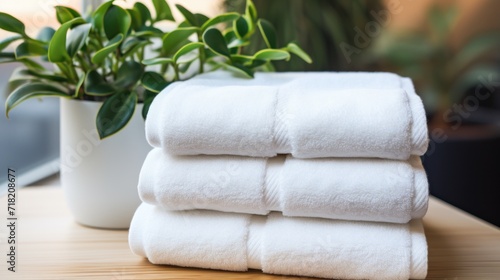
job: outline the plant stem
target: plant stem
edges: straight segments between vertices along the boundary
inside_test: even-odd
[[[174,72],[174,76],[175,74],[174,79],[175,81],[179,81],[180,80],[179,71],[179,65],[175,63],[173,64]]]
[[[113,67],[112,69],[115,76],[114,77],[116,80],[116,73],[118,72],[120,60],[120,51],[117,49],[115,53],[116,54],[114,58],[115,59],[114,62]]]
[[[87,73],[88,72],[90,67],[87,63],[84,58],[79,55],[76,56],[81,68],[83,72]]]
[[[163,64],[162,63],[160,72],[163,76],[165,75],[168,68],[168,64]]]
[[[140,62],[145,59],[144,58],[145,49],[144,47],[140,49],[139,54],[139,62]]]
[[[199,68],[199,74],[204,73],[204,66],[206,57],[205,55],[204,46],[201,46],[199,49],[199,59],[200,63]],[[198,41],[203,44],[202,35],[199,31],[198,34]]]
[[[204,69],[205,59],[204,47],[200,47],[200,58],[199,73],[204,73]]]
[[[68,71],[63,63],[56,63],[57,68],[58,67],[62,74],[63,74],[69,79],[70,77],[68,73]]]
[[[78,81],[77,73],[72,64],[68,63],[57,63],[58,68],[60,69],[65,76],[69,79],[70,83],[77,83]]]
[[[75,66],[71,63],[69,63],[68,67],[72,78],[71,79],[75,84],[78,83],[79,80],[77,70],[76,72]]]
[[[94,33],[95,37],[95,41],[93,41],[97,44],[98,50],[100,50],[104,48],[104,45],[102,41],[102,36],[98,33],[100,32],[96,31]],[[104,63],[102,63],[102,76],[105,80],[107,75],[106,63],[106,59]],[[111,66],[113,62],[111,61]],[[99,68],[99,66],[96,67]]]

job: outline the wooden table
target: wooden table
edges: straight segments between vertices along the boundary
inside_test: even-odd
[[[307,279],[305,278],[266,275],[256,271],[240,273],[152,265],[147,260],[132,254],[127,244],[127,231],[102,230],[85,227],[75,223],[67,210],[61,189],[57,187],[29,187],[19,191],[17,208],[18,224],[18,252],[17,273],[7,272],[6,255],[6,204],[6,197],[0,198],[0,209],[3,213],[0,240],[0,280],[18,279],[184,279]],[[500,279],[500,229],[481,221],[435,198],[431,198],[428,213],[424,220],[429,249],[429,268],[428,279],[447,279],[452,280],[475,279]]]

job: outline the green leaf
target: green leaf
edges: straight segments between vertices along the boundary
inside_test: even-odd
[[[228,48],[230,48],[232,50],[236,50],[236,53],[239,47],[247,46],[251,43],[248,41],[246,41],[241,39],[237,39],[232,41],[228,44]]]
[[[134,54],[141,48],[151,43],[150,41],[146,40],[142,40],[137,38],[131,37],[129,37],[121,46],[121,52],[123,53],[122,58],[125,58]]]
[[[103,139],[112,135],[124,128],[133,116],[138,99],[137,93],[132,92],[121,92],[113,95],[105,100],[97,115],[96,124],[100,138]]]
[[[255,58],[251,56],[246,55],[242,55],[234,54],[236,55],[231,55],[231,61],[234,63],[238,63],[243,65],[252,64],[252,63]]]
[[[147,59],[142,61],[142,64],[149,66],[153,65],[166,64],[170,64],[174,63],[173,59],[169,58],[154,58],[152,59]]]
[[[15,54],[16,53],[0,53],[0,64],[3,63],[19,62],[29,69],[35,71],[44,71],[46,67],[44,67],[38,63],[28,58],[24,58],[16,59]]]
[[[22,39],[22,36],[14,36],[6,38],[1,41],[0,42],[0,51],[2,51],[12,43],[20,39]]]
[[[26,41],[22,43],[16,48],[15,55],[16,53],[16,59],[17,59],[36,56],[43,56],[47,55],[47,49],[37,44],[30,41]]]
[[[69,7],[61,6],[55,6],[56,11],[56,15],[57,19],[60,24],[63,24],[75,18],[83,17],[77,11]]]
[[[250,28],[247,21],[244,17],[240,16],[238,19],[233,22],[233,30],[234,30],[237,37],[242,39],[246,37],[249,33],[250,32]]]
[[[44,27],[38,34],[36,38],[40,41],[42,42],[49,43],[56,31],[53,28],[49,27]]]
[[[248,68],[254,69],[261,66],[266,65],[271,65],[270,61],[260,60],[253,60],[252,62],[244,66],[250,67]],[[270,72],[276,72],[274,71],[267,71]]]
[[[107,38],[110,40],[114,38],[119,34],[127,35],[130,28],[132,20],[130,16],[127,11],[120,7],[113,4],[107,11],[105,15],[103,20],[104,26],[104,30]]]
[[[140,13],[141,19],[141,25],[144,26],[148,21],[152,21],[152,17],[150,12],[148,8],[142,3],[140,2],[136,2],[133,7],[133,9]]]
[[[176,52],[174,56],[173,55],[173,59],[176,63],[178,60],[178,59],[184,55],[185,55],[194,50],[204,46],[204,44],[199,42],[193,42],[184,46]]]
[[[115,87],[122,89],[124,88],[128,88],[136,84],[139,80],[143,74],[143,68],[141,64],[135,61],[125,61],[120,67],[117,72],[117,76],[114,83]]]
[[[144,95],[144,99],[142,113],[143,119],[146,120],[149,109],[157,94],[157,93],[147,90],[145,90]]]
[[[437,5],[433,5],[430,9],[428,13],[428,19],[431,24],[431,26],[440,38],[444,38],[450,30],[452,25],[456,20],[459,13],[459,10],[457,5],[449,7],[445,9],[440,7]]]
[[[253,22],[257,21],[258,17],[256,8],[254,4],[251,0],[247,0],[246,2],[246,6],[245,13]]]
[[[19,74],[24,75],[29,75],[37,77],[41,79],[52,81],[60,83],[61,82],[66,82],[68,81],[66,77],[51,73],[52,72],[44,71],[36,71],[28,69],[25,69],[21,71],[20,70]]]
[[[264,67],[262,67],[264,72],[276,72],[276,68],[274,67],[272,63],[268,62],[265,62],[267,63],[262,66]]]
[[[213,51],[208,48],[206,48],[204,49],[205,53],[205,57],[206,61],[209,61],[213,59],[214,58],[218,57],[218,54],[214,53]]]
[[[417,34],[405,34],[402,36],[396,36],[389,34],[385,35],[381,35],[376,45],[374,46],[373,50],[377,57],[380,57],[392,63],[396,66],[404,68],[411,65],[420,64],[434,55],[435,47],[430,44],[423,44],[426,40],[426,38],[420,34],[416,33]]]
[[[5,104],[6,116],[8,117],[10,111],[15,107],[24,101],[31,98],[38,97],[61,97],[70,98],[72,97],[60,89],[54,86],[44,83],[29,83],[21,86],[12,92],[8,97]]]
[[[253,71],[249,68],[245,66],[238,63],[234,63],[231,65],[227,64],[223,64],[223,68],[224,67],[238,74],[243,77],[249,78],[253,78],[254,76],[254,75]]]
[[[176,52],[184,45],[186,40],[194,33],[199,29],[195,27],[185,27],[176,29],[171,32],[166,34],[163,38],[162,53],[167,56],[171,56]]]
[[[23,58],[21,59],[17,59],[17,61],[22,63],[29,69],[35,71],[41,71],[45,70],[45,67],[34,61],[28,58]]]
[[[71,31],[67,40],[66,48],[67,50],[68,55],[72,58],[76,55],[79,50],[84,46],[89,35],[92,26],[89,22],[88,24],[83,24],[78,26]]]
[[[204,24],[210,19],[205,15],[197,13],[195,14],[192,13],[181,5],[177,4],[178,5],[175,5],[179,11],[184,17],[191,27],[192,26],[200,27]]]
[[[464,94],[473,87],[478,85],[482,83],[482,79],[490,79],[494,76],[493,81],[498,81],[500,77],[500,72],[497,65],[492,64],[481,64],[466,70],[465,73],[461,75],[451,84],[449,93],[450,97],[450,102],[455,103],[455,102],[459,103],[464,98]],[[485,87],[482,91],[486,91],[489,89]]]
[[[16,59],[15,53],[0,53],[0,63],[7,63],[15,61]]]
[[[140,12],[134,9],[126,9],[127,13],[128,12],[131,17],[131,26],[134,31],[136,31],[140,29],[143,25],[143,23]]]
[[[199,13],[195,13],[194,15],[196,23],[197,23],[196,26],[199,27],[203,26],[209,19],[208,17],[204,15]]]
[[[228,47],[224,38],[222,34],[218,29],[212,28],[207,30],[203,33],[203,39],[207,46],[214,52],[222,56],[224,56],[230,59],[230,53]]]
[[[240,15],[239,14],[234,12],[229,12],[231,13],[225,13],[217,16],[207,21],[202,25],[201,30],[204,31],[210,27],[224,22],[233,21],[239,18]]]
[[[180,4],[176,4],[177,9],[179,10],[186,20],[187,21],[193,26],[198,26],[198,23],[193,13],[192,13]]]
[[[25,32],[25,26],[22,22],[10,15],[2,12],[0,12],[0,29],[19,34],[25,37],[27,36]]]
[[[16,59],[15,53],[0,53],[0,64],[3,63],[19,62],[29,69],[35,71],[44,71],[46,67],[44,67],[38,63],[28,58],[22,58]]]
[[[192,27],[192,25],[187,21],[186,20],[182,21],[181,23],[179,23],[177,27],[179,28]]]
[[[194,58],[187,60],[179,62],[178,61],[179,67],[179,72],[182,73],[186,73],[189,69],[189,68],[193,62],[197,60],[197,57],[194,57]]]
[[[482,57],[490,53],[497,52],[500,47],[500,33],[498,32],[483,35],[472,39],[467,42],[460,50],[447,68],[450,73],[458,73],[479,60]]]
[[[8,84],[8,92],[11,92],[23,84],[29,82],[33,83],[31,82],[38,80],[38,78],[34,76],[30,75],[25,72],[27,70],[23,67],[17,67],[13,72],[9,79]]]
[[[92,70],[87,73],[87,74],[85,79],[84,88],[86,94],[93,96],[108,96],[114,93],[115,93],[115,89],[107,82],[104,79],[96,70]]]
[[[50,62],[60,62],[69,61],[70,58],[66,50],[66,39],[68,30],[74,25],[79,24],[86,23],[82,18],[76,18],[69,21],[60,26],[58,30],[56,31],[49,44],[48,54],[48,58]]]
[[[95,53],[91,59],[92,63],[100,65],[102,63],[103,63],[107,56],[116,50],[121,42],[123,41],[124,37],[122,34],[118,34],[118,35],[107,43],[105,47]]]
[[[151,37],[157,37],[161,38],[164,36],[164,32],[161,30],[157,28],[150,26],[143,26],[137,31],[136,31],[134,35],[137,37],[144,37],[142,36]]]
[[[167,20],[171,21],[175,21],[170,8],[166,0],[152,0],[155,8],[156,13],[156,17],[155,21]]]
[[[285,49],[289,52],[295,54],[307,63],[310,64],[312,63],[312,60],[308,54],[297,45],[294,43],[289,43]]]
[[[223,35],[227,43],[228,41],[228,48],[232,49],[237,49],[235,50],[236,52],[238,47],[245,46],[249,45],[251,43],[247,40],[244,40],[237,37],[234,31],[235,30],[232,30],[227,32]]]
[[[94,27],[94,29],[99,31],[103,29],[104,22],[104,18],[108,10],[112,5],[114,1],[107,1],[102,4],[93,12],[92,17],[92,23]]]
[[[0,54],[0,58],[11,58],[15,59],[15,53],[11,52],[1,52]]]
[[[257,23],[258,26],[261,34],[268,48],[277,48],[277,40],[276,31],[274,27],[269,21],[262,19],[260,19]]]
[[[157,93],[161,91],[169,84],[165,79],[164,77],[159,74],[155,72],[145,72],[141,80],[142,85],[148,90]]]
[[[78,83],[76,84],[75,91],[73,97],[76,98],[80,95],[80,91],[85,81],[86,77],[86,75],[81,75],[81,77],[79,79]]]

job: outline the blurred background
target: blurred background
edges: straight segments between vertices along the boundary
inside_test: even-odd
[[[431,194],[500,227],[500,85],[500,22],[497,14],[500,9],[500,1],[490,0],[469,1],[465,0],[383,0],[254,0],[261,17],[269,20],[275,25],[281,42],[296,40],[312,57],[315,63],[309,66],[297,59],[290,64],[276,64],[277,71],[390,71],[413,79],[418,93],[423,99],[427,114],[431,141],[428,152],[422,157],[429,179]],[[58,102],[41,107],[36,99],[28,104],[23,104],[14,110],[10,121],[0,119],[2,169],[15,165],[20,170],[27,172],[40,165],[36,158],[42,163],[52,162],[50,171],[26,180],[26,185],[57,170],[52,161],[58,158]],[[79,9],[98,0],[24,0],[20,6],[4,0],[0,4],[0,11],[13,14],[27,24],[28,34],[34,34],[45,25],[56,27],[53,5],[64,5]],[[243,10],[245,0],[221,0],[187,1],[169,1],[170,4],[179,3],[197,12],[213,15],[223,10]],[[3,99],[7,90],[5,85],[15,66],[0,63],[0,81],[4,87]],[[118,1],[125,6],[131,6],[135,1]],[[0,32],[0,41],[10,34]],[[150,6],[150,0],[140,0],[146,4]]]

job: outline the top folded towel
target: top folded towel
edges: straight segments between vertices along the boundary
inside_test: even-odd
[[[150,109],[146,124],[146,136],[152,146],[162,148],[173,155],[226,154],[248,156],[268,157],[289,153],[298,158],[341,157],[374,157],[406,160],[412,155],[421,155],[426,152],[428,140],[425,114],[421,100],[416,94],[410,79],[389,73],[365,73],[361,72],[343,73],[257,73],[252,80],[236,78],[225,72],[214,72],[204,74],[184,82],[173,83],[157,96]]]

